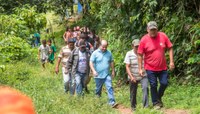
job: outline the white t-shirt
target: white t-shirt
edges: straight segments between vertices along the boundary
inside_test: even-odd
[[[83,52],[79,51],[79,57],[78,68],[78,72],[82,73],[86,73],[87,67],[86,53],[87,52],[81,53]]]
[[[40,51],[40,59],[46,60],[47,58],[48,60],[49,51],[50,49],[48,45],[47,44],[45,48],[43,45],[40,45],[39,49]]]

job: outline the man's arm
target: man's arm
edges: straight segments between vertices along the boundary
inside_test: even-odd
[[[126,64],[126,71],[128,75],[131,80],[131,81],[136,82],[136,80],[132,74],[130,70],[130,64]]]
[[[112,77],[115,77],[115,72],[114,61],[112,61],[110,65],[111,65],[112,73]]]
[[[57,75],[59,71],[60,61],[61,63],[61,58],[59,56],[58,59],[55,70],[55,71]]]
[[[175,68],[174,63],[173,52],[173,48],[171,48],[173,47],[169,48],[169,52],[170,64],[169,68],[170,66],[170,70],[173,70]]]
[[[92,71],[94,76],[97,76],[98,74],[95,69],[94,66],[93,62],[91,60],[90,62],[90,67]]]
[[[142,68],[143,56],[143,54],[138,54],[138,62],[139,70],[139,74],[142,76],[144,76]]]
[[[66,40],[66,31],[63,35],[63,38],[65,42]]]

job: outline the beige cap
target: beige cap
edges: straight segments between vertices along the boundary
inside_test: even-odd
[[[135,39],[132,41],[132,45],[137,46],[139,46],[139,42],[140,43],[139,39]]]

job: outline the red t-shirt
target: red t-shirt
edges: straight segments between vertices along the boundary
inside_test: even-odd
[[[158,71],[167,70],[167,65],[165,57],[165,49],[173,46],[166,34],[162,32],[158,32],[157,36],[155,38],[151,38],[148,33],[144,36],[142,38],[140,42],[139,48],[138,49],[138,53],[140,54],[144,54],[144,68],[147,70]]]

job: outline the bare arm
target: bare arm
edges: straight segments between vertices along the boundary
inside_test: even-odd
[[[68,36],[66,31],[63,36],[64,41],[67,41],[68,40]]]
[[[114,61],[112,61],[110,65],[111,65],[112,73],[112,77],[115,77],[115,70],[114,65]]]
[[[65,40],[65,37],[66,31],[63,35],[63,39]]]
[[[174,65],[173,50],[172,46],[170,49],[169,47],[169,52],[170,64],[170,70],[173,70],[175,66]]]
[[[114,66],[114,62],[111,62],[111,67],[112,71],[115,71]]]
[[[98,75],[94,67],[94,65],[92,61],[90,61],[90,67],[92,71],[94,76],[97,76]]]
[[[126,64],[126,73],[127,71],[129,78],[132,80],[130,81],[136,82],[136,81],[130,70],[130,64]]]
[[[59,56],[58,59],[55,70],[55,71],[57,75],[59,71],[60,61],[61,63],[61,58]]]
[[[142,76],[144,76],[142,68],[143,56],[143,54],[138,54],[138,62],[139,70],[139,74]]]

